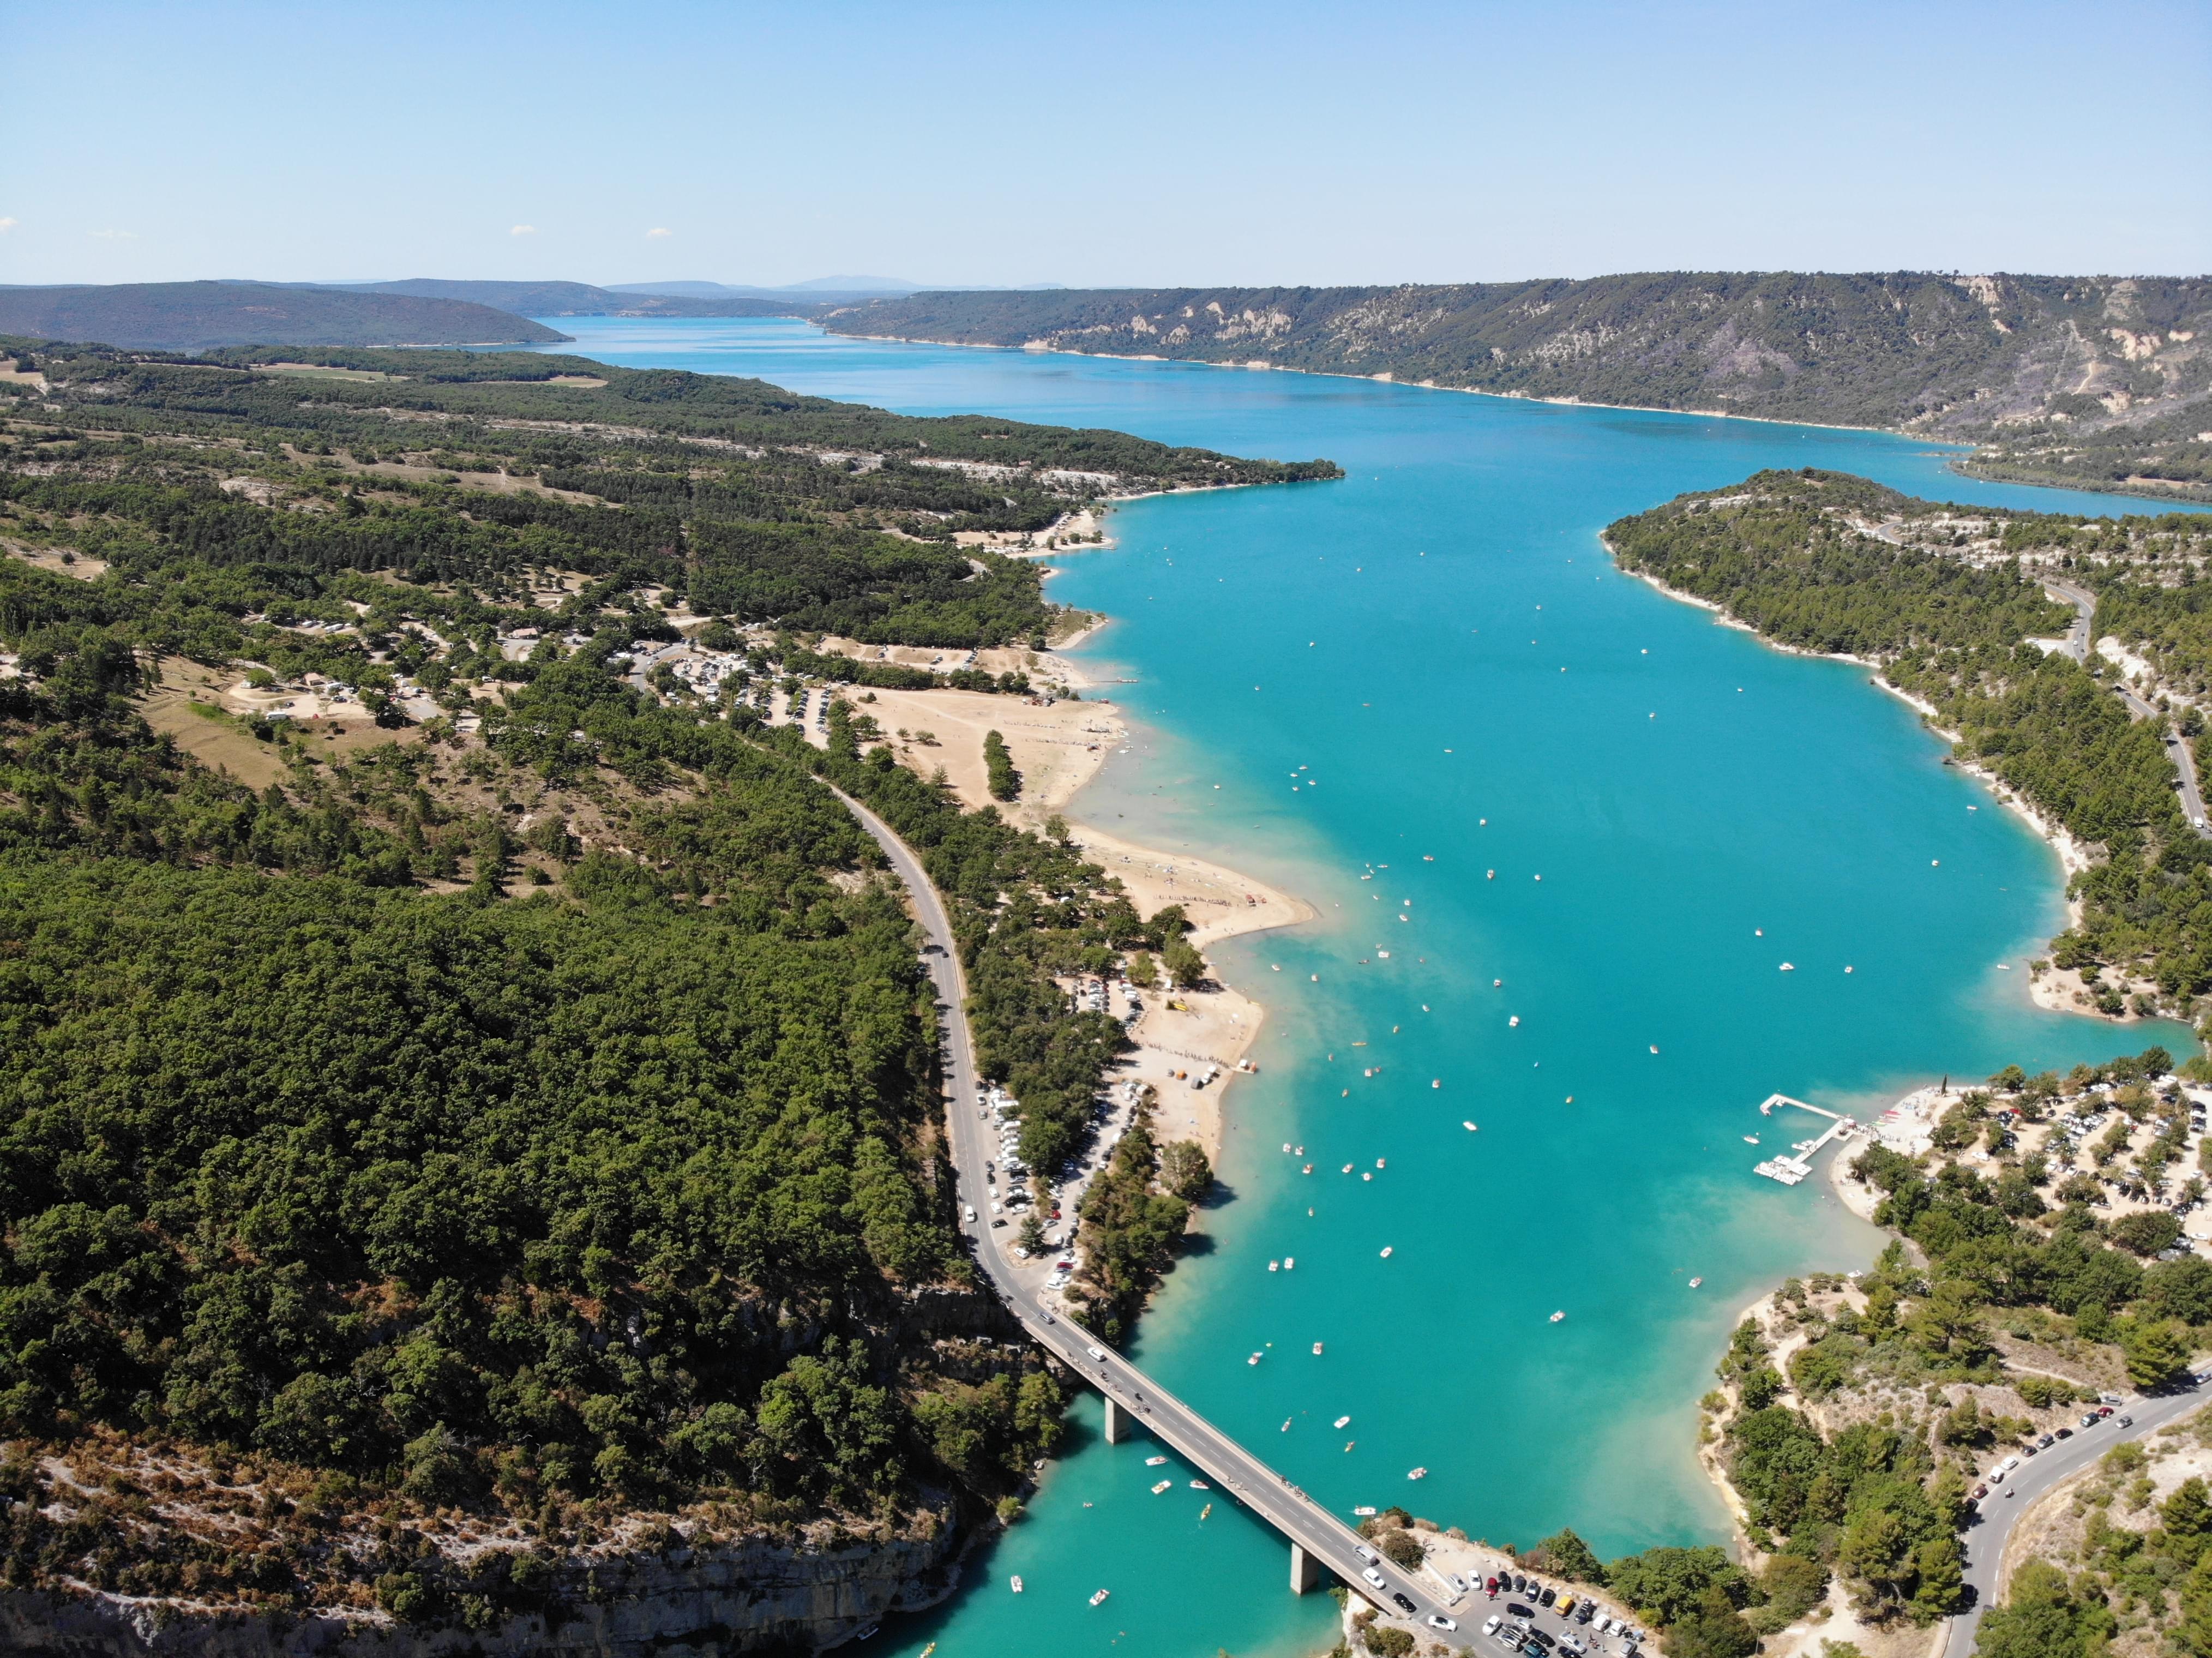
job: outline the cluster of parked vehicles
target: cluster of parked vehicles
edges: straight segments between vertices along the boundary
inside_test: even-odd
[[[1588,1657],[1591,1645],[1577,1629],[1586,1628],[1591,1636],[1617,1639],[1626,1658],[1635,1658],[1644,1637],[1643,1631],[1604,1611],[1594,1599],[1545,1585],[1522,1574],[1502,1570],[1468,1587],[1480,1588],[1493,1600],[1500,1594],[1525,1596],[1528,1604],[1509,1602],[1503,1613],[1491,1615],[1483,1626],[1483,1634],[1503,1647],[1531,1658]],[[1534,1625],[1539,1608],[1549,1610],[1563,1622],[1575,1626],[1557,1637]]]
[[[2054,1447],[2058,1442],[2073,1437],[2076,1429],[2063,1426],[2042,1433],[2023,1445],[2021,1450],[2008,1456],[1990,1471],[1985,1481],[1977,1485],[1968,1498],[1969,1505],[1978,1505],[1990,1495],[1992,1487],[2003,1487],[2002,1495],[2007,1497],[2016,1496],[2016,1487],[2006,1486],[2005,1481],[2028,1459]],[[2086,1411],[2079,1419],[2078,1429],[2087,1430],[2115,1416],[2119,1401],[2118,1395],[2102,1395],[2103,1402]],[[2116,1424],[2123,1429],[2133,1426],[2132,1415],[2118,1413]]]

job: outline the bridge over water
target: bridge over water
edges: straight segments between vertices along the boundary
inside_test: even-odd
[[[1401,1595],[1421,1621],[1445,1609],[1421,1583],[1386,1560],[1372,1564],[1387,1585],[1378,1591],[1361,1576],[1371,1563],[1358,1553],[1363,1540],[1306,1493],[1097,1339],[1045,1308],[1017,1276],[988,1219],[987,1143],[975,1104],[980,1096],[965,1007],[965,981],[942,901],[914,853],[880,818],[848,797],[842,797],[885,853],[910,894],[915,913],[932,945],[924,962],[945,1010],[945,1053],[952,1100],[947,1115],[955,1169],[962,1193],[975,1196],[978,1220],[967,1227],[978,1260],[1028,1334],[1105,1398],[1107,1441],[1118,1443],[1136,1430],[1150,1434],[1198,1467],[1218,1489],[1274,1527],[1290,1543],[1290,1588],[1301,1594],[1322,1586],[1324,1568],[1391,1616],[1406,1615]],[[1470,1633],[1462,1629],[1447,1638],[1465,1644]]]

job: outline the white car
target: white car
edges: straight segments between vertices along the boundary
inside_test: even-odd
[[[1502,1622],[1500,1616],[1494,1614],[1488,1618],[1482,1628],[1482,1633],[1486,1636],[1495,1636]]]
[[[1370,1585],[1378,1589],[1387,1588],[1386,1581],[1380,1572],[1370,1566],[1363,1570],[1362,1576]]]
[[[1440,1631],[1455,1631],[1458,1628],[1455,1621],[1442,1613],[1431,1613],[1426,1620],[1429,1626]]]
[[[1087,1354],[1093,1359],[1103,1363],[1107,1358],[1108,1355],[1103,1349],[1094,1344],[1086,1347]]]
[[[964,1208],[964,1216],[966,1223],[972,1224],[977,1221],[977,1213],[973,1205],[966,1205]]]

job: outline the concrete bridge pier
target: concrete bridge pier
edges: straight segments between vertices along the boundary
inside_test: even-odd
[[[1104,1438],[1109,1444],[1121,1442],[1127,1436],[1129,1424],[1123,1409],[1109,1394],[1104,1397]]]
[[[1309,1554],[1301,1545],[1294,1542],[1291,1546],[1290,1586],[1293,1594],[1304,1594],[1321,1588],[1322,1570],[1322,1563]]]

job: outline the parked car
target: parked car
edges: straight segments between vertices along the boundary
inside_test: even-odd
[[[1486,1636],[1494,1636],[1501,1626],[1502,1619],[1495,1614],[1492,1614],[1482,1627],[1482,1633]]]
[[[1541,1605],[1547,1607],[1553,1606],[1557,1599],[1558,1592],[1553,1588],[1547,1586],[1543,1588],[1539,1598]]]
[[[1589,1625],[1596,1613],[1596,1604],[1585,1597],[1576,1608],[1575,1618],[1579,1624]]]

